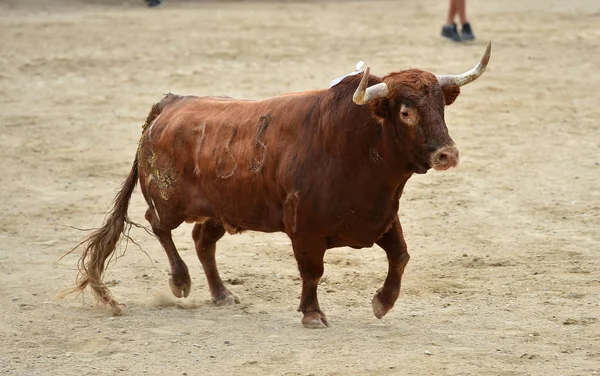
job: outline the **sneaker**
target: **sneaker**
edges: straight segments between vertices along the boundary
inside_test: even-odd
[[[148,7],[155,7],[160,5],[162,0],[145,0],[146,3]]]
[[[461,37],[458,33],[456,24],[452,23],[454,24],[447,24],[442,27],[441,36],[449,39],[453,41],[458,42],[462,40]]]
[[[463,41],[473,40],[476,38],[475,37],[472,31],[470,23],[466,22],[468,23],[463,24],[462,27],[460,36]]]

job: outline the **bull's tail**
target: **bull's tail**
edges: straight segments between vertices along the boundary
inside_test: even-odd
[[[78,262],[78,274],[76,278],[76,287],[61,292],[61,296],[74,292],[83,292],[87,286],[90,286],[94,296],[99,301],[110,306],[114,315],[120,315],[122,311],[119,303],[115,300],[107,286],[103,282],[103,277],[105,270],[113,255],[122,234],[127,236],[126,231],[132,225],[136,225],[128,217],[127,213],[130,199],[138,179],[138,160],[137,153],[132,168],[115,198],[112,209],[108,215],[102,227],[96,230],[79,244],[84,246],[82,254]]]
[[[102,227],[96,230],[79,244],[83,246],[83,251],[78,263],[78,274],[76,278],[76,286],[61,293],[61,297],[74,292],[83,292],[88,285],[91,289],[97,301],[110,305],[114,315],[120,315],[122,310],[119,304],[114,298],[108,288],[103,282],[104,273],[113,256],[118,243],[122,235],[128,238],[128,231],[131,226],[142,227],[129,219],[127,213],[131,196],[138,180],[138,150],[130,172],[114,200],[112,209],[109,213]],[[181,97],[170,94],[153,106],[143,127],[144,132],[150,124],[160,113],[167,104]],[[71,253],[74,249],[67,253]]]

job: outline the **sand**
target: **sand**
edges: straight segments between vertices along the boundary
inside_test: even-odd
[[[0,373],[23,375],[538,375],[591,375],[600,373],[600,29],[599,1],[514,0],[467,3],[477,41],[457,45],[438,37],[447,7],[446,1],[242,2],[170,1],[158,9],[146,9],[141,1],[5,0],[0,3],[0,249]],[[332,79],[353,70],[357,60],[364,59],[376,75],[413,67],[440,74],[464,72],[477,62],[488,39],[494,41],[491,63],[483,78],[468,86],[446,113],[448,127],[461,152],[461,166],[448,172],[413,176],[406,187],[399,209],[411,257],[397,304],[381,321],[372,316],[371,297],[384,280],[388,266],[382,249],[333,249],[326,254],[326,272],[319,289],[321,305],[333,326],[326,330],[303,329],[297,311],[300,282],[289,240],[284,234],[249,233],[222,238],[216,255],[222,274],[243,302],[235,307],[213,307],[191,238],[191,224],[175,230],[175,241],[192,275],[192,292],[188,299],[175,299],[168,288],[168,261],[158,242],[139,228],[130,233],[142,249],[132,245],[105,274],[118,301],[127,305],[123,316],[112,317],[109,310],[96,306],[90,294],[58,300],[55,295],[74,282],[78,252],[58,260],[87,234],[77,229],[99,227],[115,193],[129,171],[143,123],[151,105],[167,92],[257,99],[288,92],[327,87]],[[133,219],[144,223],[145,205],[137,189],[129,212]]]

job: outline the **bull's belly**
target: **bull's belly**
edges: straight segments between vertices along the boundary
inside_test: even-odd
[[[221,221],[229,234],[236,234],[244,231],[273,232],[279,232],[284,231],[281,209],[274,203],[266,204],[257,200],[236,201],[226,197],[225,198],[217,196],[205,196],[200,199],[190,200],[185,210],[185,221],[189,223],[202,223],[209,218],[211,218]]]
[[[284,228],[280,221],[273,218],[259,218],[245,219],[238,216],[234,217],[222,216],[218,218],[220,219],[228,233],[235,234],[245,231],[253,231],[269,233],[276,232],[284,232]]]
[[[332,226],[332,230],[327,234],[327,244],[328,248],[344,247],[363,248],[372,247],[390,228],[396,217],[396,210],[389,209],[377,216],[365,216],[353,217],[354,220],[350,223],[349,221],[339,222]]]
[[[211,186],[197,182],[190,184],[186,190],[189,194],[185,202],[186,221],[201,223],[208,218],[213,218],[221,221],[228,232],[233,235],[244,231],[271,232],[285,232],[290,238],[301,237],[309,237],[325,239],[328,248],[347,246],[357,248],[372,247],[390,227],[397,214],[397,206],[391,205],[376,210],[369,204],[340,207],[333,211],[330,207],[308,204],[312,201],[307,199],[305,204],[292,193],[280,198],[272,191],[254,181],[254,185],[250,183],[233,185]]]
[[[375,244],[376,240],[371,241],[367,241],[358,239],[352,239],[352,240],[333,237],[327,237],[327,248],[349,247],[358,249],[363,248],[367,248],[371,247]]]
[[[383,216],[376,221],[357,223],[353,226],[346,226],[338,221],[324,222],[317,220],[317,216],[310,218],[306,221],[301,221],[309,225],[295,228],[289,224],[285,225],[284,220],[285,214],[276,210],[269,211],[263,206],[251,209],[215,207],[208,210],[204,210],[191,215],[187,215],[185,221],[189,223],[202,223],[211,217],[221,221],[229,234],[236,234],[246,231],[253,231],[269,233],[276,232],[283,232],[292,237],[307,237],[324,238],[328,248],[346,247],[361,248],[372,247],[389,228],[395,216]]]
[[[216,219],[222,222],[226,230],[230,234],[238,234],[247,231],[253,231],[269,233],[276,232],[286,232],[279,221],[271,218],[259,218],[245,219],[239,216],[231,216],[225,215],[221,214],[213,214],[209,216],[194,214],[186,214],[183,220],[187,223],[197,223],[202,224],[210,218]]]
[[[368,231],[365,230],[346,233],[341,233],[333,234],[327,237],[327,248],[347,247],[358,248],[365,248],[372,247],[381,237],[389,226],[380,226],[382,227]]]

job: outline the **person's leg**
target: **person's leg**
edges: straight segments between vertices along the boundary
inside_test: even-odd
[[[472,31],[471,26],[467,19],[466,12],[466,0],[454,0],[457,14],[458,14],[459,20],[462,26],[460,36],[463,41],[476,39]]]
[[[457,7],[457,0],[449,0],[449,6],[447,18],[446,23],[442,28],[441,35],[442,36],[449,39],[453,41],[461,41],[461,37],[458,33],[456,25],[454,22],[454,20],[458,10]],[[462,0],[463,4],[464,7],[464,0]]]
[[[458,14],[460,23],[463,24],[467,23],[466,11],[465,0],[452,0],[451,2],[453,3],[455,8],[455,12]]]
[[[457,1],[455,0],[449,0],[449,5],[447,19],[446,24],[448,24],[449,25],[454,23],[454,20],[457,13],[457,9],[456,5]]]

